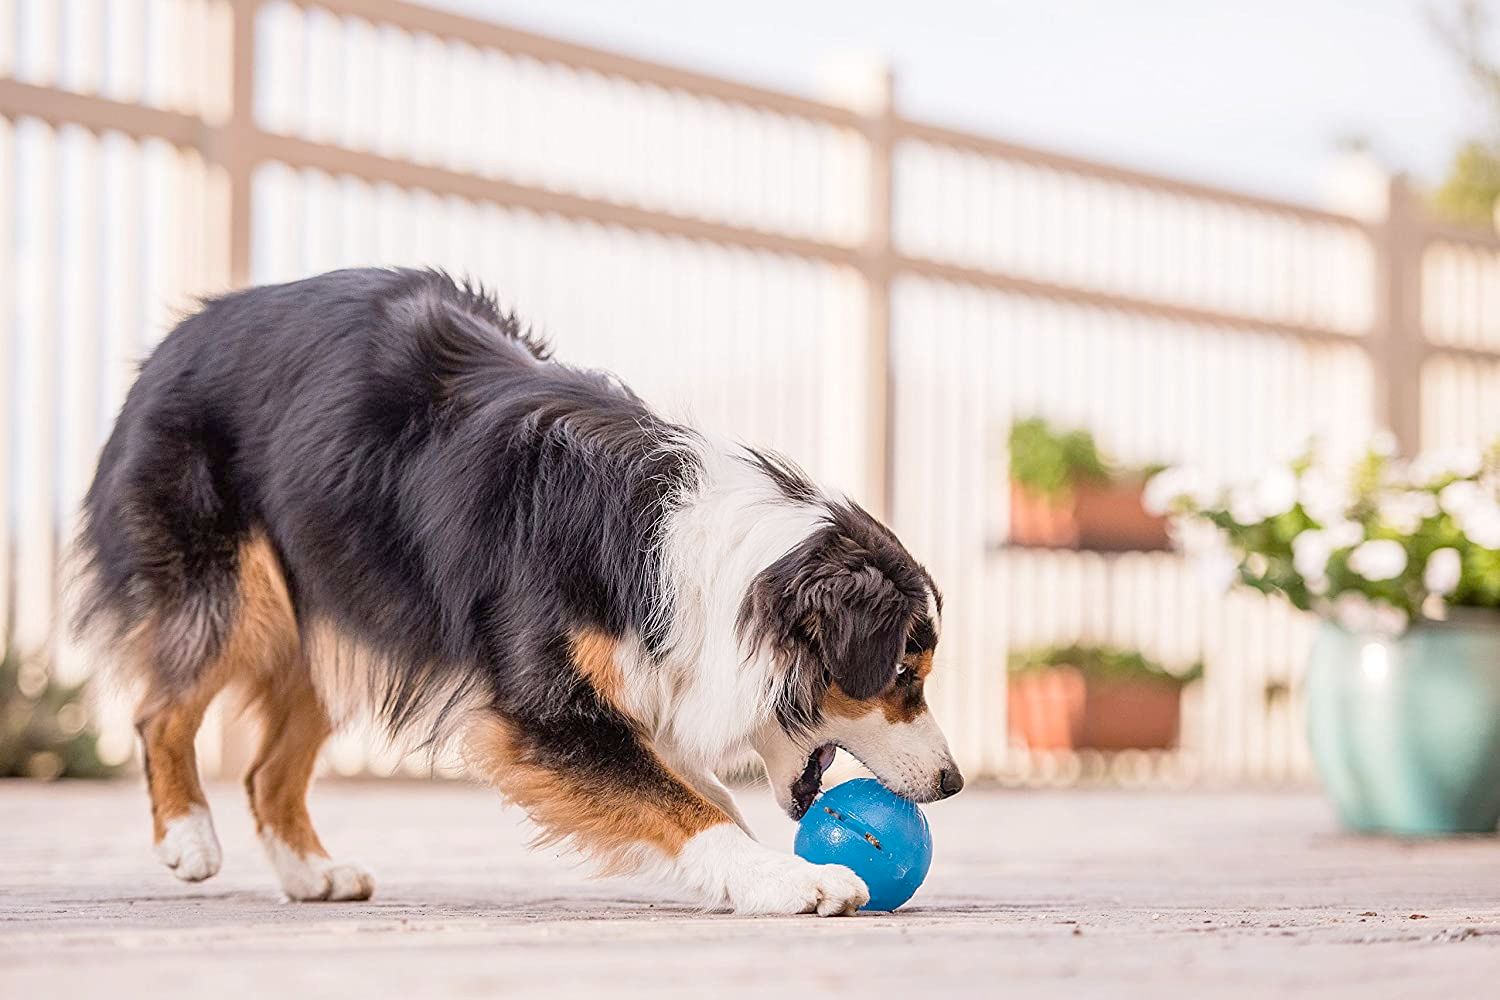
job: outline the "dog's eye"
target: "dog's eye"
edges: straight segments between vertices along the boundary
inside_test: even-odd
[[[901,664],[897,666],[895,674],[896,673],[897,676],[901,676],[906,672],[907,668],[905,664]]]

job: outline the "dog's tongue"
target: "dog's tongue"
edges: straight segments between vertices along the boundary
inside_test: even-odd
[[[820,778],[822,772],[826,772],[833,762],[836,756],[837,748],[832,744],[825,744],[816,751],[816,758],[820,773]]]

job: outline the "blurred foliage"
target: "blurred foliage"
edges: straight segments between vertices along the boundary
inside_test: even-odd
[[[1093,436],[1085,430],[1058,431],[1041,417],[1017,421],[1012,427],[1009,438],[1011,480],[1034,494],[1053,499],[1068,493],[1076,484],[1089,481],[1104,482],[1111,478],[1111,471],[1099,453]]]
[[[1477,141],[1471,141],[1459,149],[1444,181],[1430,196],[1430,206],[1435,213],[1448,221],[1478,226],[1494,225],[1494,205],[1500,194],[1500,153]]]
[[[41,779],[109,777],[119,769],[102,761],[97,753],[97,736],[92,727],[81,685],[73,686],[57,683],[40,663],[26,659],[9,649],[0,663],[0,777],[25,777]]]
[[[1485,105],[1485,114],[1490,124],[1483,136],[1469,140],[1456,151],[1447,176],[1430,198],[1431,209],[1440,217],[1459,223],[1488,227],[1495,225],[1494,208],[1500,193],[1500,64],[1487,49],[1493,22],[1489,3],[1484,0],[1444,0],[1427,5],[1427,20],[1436,39],[1452,55]]]
[[[1120,682],[1142,680],[1167,682],[1182,685],[1198,680],[1203,675],[1203,665],[1197,662],[1184,670],[1174,671],[1136,651],[1104,646],[1076,644],[1015,652],[1010,656],[1009,673],[1021,675],[1055,667],[1068,666],[1078,669],[1088,680]]]
[[[1386,450],[1372,446],[1347,470],[1302,456],[1283,469],[1267,469],[1255,480],[1219,488],[1203,498],[1180,494],[1167,503],[1181,528],[1194,519],[1213,526],[1216,542],[1200,549],[1222,549],[1240,583],[1262,593],[1284,595],[1296,608],[1353,620],[1368,607],[1395,611],[1403,624],[1425,618],[1444,618],[1443,608],[1500,609],[1500,447],[1446,456],[1450,463],[1424,455],[1409,463],[1392,458]],[[1266,509],[1253,503],[1279,471],[1289,488],[1272,492],[1283,499]],[[1451,560],[1451,580],[1429,575],[1439,551]],[[1368,561],[1379,546],[1390,570],[1374,569]]]

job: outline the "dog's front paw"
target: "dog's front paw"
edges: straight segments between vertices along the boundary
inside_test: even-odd
[[[869,892],[862,880],[846,867],[835,865],[815,865],[799,857],[767,848],[750,838],[732,823],[721,824],[695,835],[676,858],[674,877],[716,902],[742,914],[792,914],[815,913],[824,916],[850,915],[869,901]]]
[[[815,913],[821,916],[837,916],[852,915],[869,901],[869,892],[864,882],[848,868],[837,865],[815,865],[792,855],[776,855],[777,863],[758,866],[731,880],[727,888],[729,900],[735,912],[745,914],[794,914]]]

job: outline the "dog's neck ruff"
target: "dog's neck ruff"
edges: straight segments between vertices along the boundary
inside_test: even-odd
[[[638,718],[681,755],[711,768],[746,750],[753,733],[772,716],[785,679],[785,668],[752,636],[741,637],[737,622],[743,602],[757,575],[829,522],[828,500],[820,494],[791,496],[746,449],[729,442],[702,438],[696,480],[685,485],[678,503],[665,514],[661,541],[663,586],[670,598],[666,650],[654,683],[643,677],[636,687]]]

